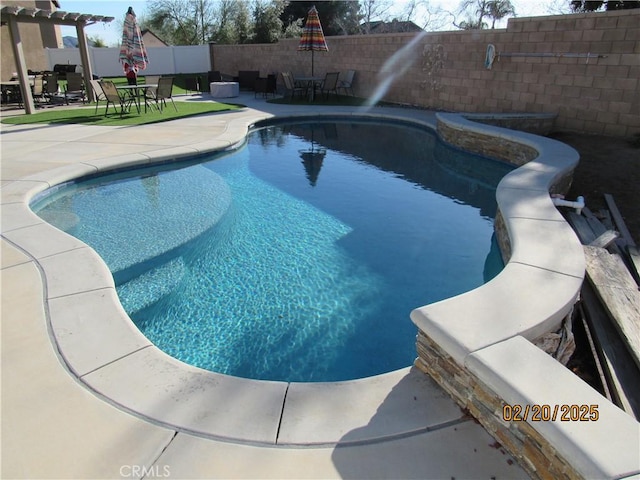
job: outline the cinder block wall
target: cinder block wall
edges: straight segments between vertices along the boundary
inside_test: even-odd
[[[506,29],[428,33],[416,40],[414,34],[371,35],[327,37],[329,52],[316,52],[314,73],[319,76],[329,71],[356,70],[355,92],[359,96],[369,96],[390,76],[394,80],[381,98],[388,101],[448,111],[512,113],[516,112],[557,113],[556,129],[614,136],[630,136],[640,132],[640,10],[510,19]],[[307,75],[311,74],[311,52],[297,52],[298,39],[287,39],[271,45],[212,45],[211,68],[233,75],[239,70],[260,70],[261,74],[285,71]],[[485,68],[485,58],[488,44],[493,44],[497,54],[491,69]],[[601,55],[597,58],[576,57],[575,54]],[[523,56],[507,56],[500,53],[519,54]]]

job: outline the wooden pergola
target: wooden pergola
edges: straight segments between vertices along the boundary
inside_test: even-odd
[[[85,26],[100,22],[108,23],[114,20],[114,17],[89,14],[71,13],[60,11],[54,11],[35,8],[27,8],[19,6],[1,6],[0,11],[1,24],[7,24],[9,28],[12,47],[16,64],[20,87],[25,107],[25,113],[29,114],[33,113],[35,109],[33,97],[30,86],[23,47],[17,23],[50,23],[64,25],[75,26],[76,30],[83,69],[84,79],[92,79],[92,71],[88,51],[88,45],[84,30]],[[96,100],[89,82],[86,82],[88,96],[91,101]]]

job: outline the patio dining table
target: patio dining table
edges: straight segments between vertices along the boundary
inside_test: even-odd
[[[141,98],[144,98],[145,113],[147,112],[147,108],[149,105],[147,101],[148,97],[147,96],[149,89],[158,87],[158,84],[139,84],[135,85],[117,85],[116,88],[119,91],[123,91],[133,99],[139,115],[141,112]]]
[[[8,103],[10,99],[22,104],[22,97],[20,87],[20,82],[17,80],[6,81],[0,82],[0,86],[2,99],[2,103]],[[33,88],[34,82],[34,76],[29,76],[29,83]]]
[[[294,77],[294,81],[300,85],[306,87],[307,89],[311,88],[310,101],[314,101],[315,93],[315,89],[324,81],[324,77],[313,76],[299,77]]]

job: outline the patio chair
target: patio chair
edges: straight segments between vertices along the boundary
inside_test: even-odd
[[[49,73],[45,73],[43,76],[44,86],[45,92],[45,96],[50,103],[55,99],[60,103],[61,101],[61,97],[59,93],[58,74],[54,72]]]
[[[42,102],[45,98],[44,80],[42,75],[35,75],[33,81],[32,90],[32,94],[34,101]]]
[[[330,92],[334,92],[338,96],[337,88],[339,76],[339,72],[330,72],[325,74],[325,78],[322,83],[320,87],[320,92],[325,94],[325,98],[328,99]]]
[[[262,94],[263,98],[267,98],[270,93],[275,97],[276,92],[277,74],[270,74],[266,77],[259,77],[255,80],[254,89],[255,90],[254,99],[259,93]]]
[[[95,112],[97,115],[98,108],[100,101],[108,101],[104,93],[99,80],[95,79],[90,80],[91,88],[94,93],[96,103],[96,107]]]
[[[134,100],[131,96],[124,97],[120,95],[115,85],[112,81],[101,81],[99,83],[107,102],[105,113],[107,117],[109,105],[113,104],[115,108],[120,107],[120,116],[122,117],[124,113],[128,112]]]
[[[155,101],[156,92],[158,87],[147,87],[145,94],[145,103],[150,99]],[[144,83],[150,85],[157,85],[161,76],[159,75],[146,75],[145,78]]]
[[[145,95],[145,103],[147,99],[154,100],[159,111],[162,112],[164,106],[166,106],[166,99],[170,100],[173,105],[176,112],[178,111],[172,97],[172,92],[174,77],[159,77],[157,89],[155,93],[149,92]]]
[[[73,72],[68,72],[66,76],[67,80],[67,84],[64,91],[64,95],[66,104],[73,100],[77,101],[79,98],[84,104],[86,96],[84,84],[83,79],[81,73]]]
[[[281,73],[285,87],[285,89],[290,93],[292,101],[294,98],[296,93],[302,93],[302,95],[306,96],[308,91],[307,87],[300,86],[296,86],[294,82],[292,74],[289,72],[283,72]]]
[[[190,92],[200,92],[200,85],[199,78],[200,77],[197,76],[193,77],[187,77],[184,79],[185,85],[185,90],[187,93]]]
[[[337,90],[344,90],[346,96],[350,92],[353,97],[354,95],[353,89],[352,87],[355,74],[355,70],[348,70],[341,80],[338,83]]]

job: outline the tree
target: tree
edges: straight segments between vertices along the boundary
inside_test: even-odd
[[[454,16],[440,6],[434,6],[427,0],[408,0],[405,5],[400,19],[406,21],[412,21],[425,30],[439,30],[445,27],[450,21],[449,17]]]
[[[515,9],[509,0],[494,0],[488,2],[488,15],[492,20],[492,24],[491,28],[494,29],[496,20],[500,20],[508,16],[515,16]]]
[[[250,42],[252,37],[252,26],[250,18],[250,13],[247,2],[239,0],[236,13],[234,20],[234,25],[237,43],[241,44]]]
[[[250,5],[244,0],[153,0],[150,4],[151,15],[145,19],[144,24],[156,32],[169,43],[176,45],[206,44],[212,41],[221,44],[250,43],[254,38],[255,18],[250,11]],[[260,5],[259,20],[262,24],[258,25],[261,33],[265,31],[265,22],[274,21],[269,12],[274,11],[277,17],[282,7],[282,0],[273,0],[269,2],[256,2]],[[267,37],[274,41],[274,36],[268,33]],[[272,29],[282,29],[278,24]]]
[[[213,39],[213,31],[212,27],[215,23],[214,15],[215,11],[213,0],[153,0],[150,4],[149,9],[151,13],[145,20],[146,24],[168,42],[175,45],[193,45],[207,43]]]
[[[628,9],[635,9],[640,8],[640,1],[620,0],[602,0],[598,1],[584,0],[571,0],[570,2],[571,10],[575,13],[596,11],[600,9],[604,6],[604,9],[608,11]]]
[[[92,37],[88,37],[88,41],[91,45],[92,46],[98,48],[106,48],[107,46],[106,41],[105,43],[104,39],[97,35],[96,35]]]
[[[281,36],[283,29],[283,23],[280,17],[284,9],[284,3],[281,1],[275,1],[268,3],[259,0],[255,0],[253,12],[254,24],[254,36],[251,43],[275,43]]]
[[[213,40],[218,43],[223,44],[229,44],[238,43],[238,38],[235,21],[238,11],[239,3],[235,0],[218,0],[218,7],[214,15],[215,25],[213,35]]]
[[[297,22],[301,19],[305,22],[308,12],[312,6],[316,6],[325,36],[352,34],[358,33],[358,27],[359,21],[358,14],[359,2],[355,1],[333,0],[319,0],[317,1],[290,1],[285,7],[280,18],[286,27]]]
[[[361,26],[361,33],[369,35],[373,21],[389,21],[389,11],[393,5],[393,2],[389,0],[362,0],[360,3],[359,15],[362,21]]]
[[[485,28],[489,25],[484,21],[485,17],[493,19],[491,28],[494,28],[496,21],[510,15],[515,15],[515,9],[509,0],[464,0],[461,4],[459,10],[467,14],[466,20],[455,26],[462,29],[480,29]]]

